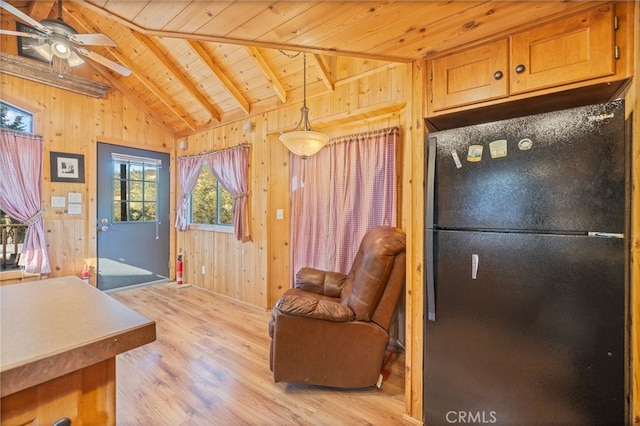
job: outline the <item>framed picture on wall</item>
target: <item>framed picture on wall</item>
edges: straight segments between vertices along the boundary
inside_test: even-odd
[[[85,179],[84,172],[84,156],[79,154],[73,154],[58,152],[50,152],[51,182],[63,182],[84,183]]]

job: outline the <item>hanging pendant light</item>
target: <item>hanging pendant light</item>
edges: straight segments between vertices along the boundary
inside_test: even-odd
[[[282,143],[294,154],[304,159],[317,153],[329,140],[329,136],[319,132],[313,131],[310,124],[308,116],[308,109],[306,103],[306,53],[303,54],[304,62],[304,67],[303,71],[304,75],[303,92],[303,105],[301,109],[301,118],[296,128],[290,132],[282,133],[279,138]]]

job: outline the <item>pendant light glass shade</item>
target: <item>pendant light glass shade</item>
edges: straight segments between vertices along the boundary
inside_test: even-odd
[[[296,128],[290,132],[282,133],[279,138],[280,140],[292,153],[305,159],[310,156],[315,154],[326,145],[329,139],[329,135],[314,131],[311,127],[308,116],[308,109],[306,103],[306,54],[303,54],[304,58],[304,88],[303,105],[301,109],[301,118]]]

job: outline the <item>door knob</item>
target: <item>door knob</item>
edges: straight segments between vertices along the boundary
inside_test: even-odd
[[[100,229],[101,232],[105,232],[109,229],[108,226],[102,226]]]
[[[493,75],[494,79],[496,80],[500,80],[503,76],[503,72],[501,71],[496,71]]]
[[[516,73],[520,74],[524,72],[525,70],[525,66],[522,64],[518,64],[515,69]]]

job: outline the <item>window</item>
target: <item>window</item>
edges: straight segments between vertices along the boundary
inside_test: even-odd
[[[33,133],[33,114],[16,107],[0,100],[0,128]]]
[[[233,199],[229,192],[220,184],[214,176],[209,168],[205,165],[201,169],[198,179],[192,193],[191,200],[191,218],[190,222],[194,224],[201,224],[231,226],[233,219]]]
[[[2,256],[0,259],[0,270],[15,269],[19,268],[18,264],[22,250],[27,226],[12,218],[0,209],[0,244],[2,251]]]
[[[157,203],[158,169],[161,164],[160,160],[150,159],[116,154],[112,154],[113,164],[113,222],[155,222],[157,218]]]
[[[0,245],[1,249],[0,266],[0,270],[13,269],[19,268],[18,263],[21,253],[27,226],[17,220],[12,218],[0,209]],[[33,114],[16,107],[3,101],[0,101],[0,128],[31,133],[33,132]]]

